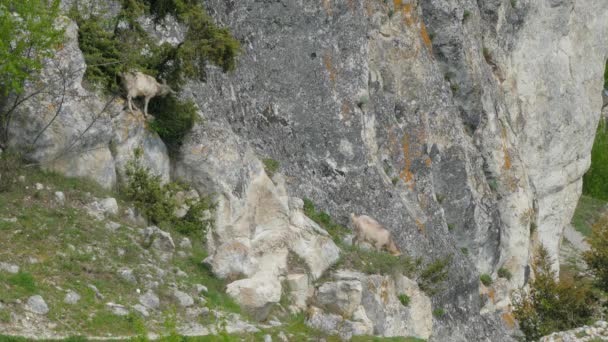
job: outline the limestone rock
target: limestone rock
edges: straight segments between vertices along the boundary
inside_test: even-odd
[[[149,313],[147,308],[144,306],[140,304],[134,304],[132,308],[144,317],[149,317]]]
[[[344,340],[350,340],[353,336],[368,335],[373,335],[373,327],[367,320],[361,321],[354,321],[346,319],[339,315],[325,313],[317,307],[311,306],[308,312],[309,315],[306,324],[311,327],[332,335],[339,335]],[[363,313],[358,314],[359,318],[362,318]]]
[[[226,293],[235,299],[238,303],[252,314],[255,319],[260,320],[264,320],[267,316],[272,306],[280,301],[282,288],[280,282],[272,274],[265,277],[262,273],[255,276],[257,277],[238,280],[227,285]]]
[[[194,302],[193,298],[189,295],[181,291],[177,290],[176,289],[173,293],[174,298],[177,302],[179,306],[183,307],[187,307],[191,306],[195,303]]]
[[[137,283],[137,280],[132,270],[128,268],[123,268],[118,271],[119,276],[128,283],[135,284]]]
[[[307,308],[307,300],[311,297],[314,290],[309,284],[309,280],[307,274],[288,274],[285,281],[286,287],[286,291],[288,291],[288,295],[291,303],[290,309],[293,313],[297,313],[302,311]]]
[[[120,316],[125,316],[129,314],[129,311],[125,306],[118,304],[110,302],[108,303],[106,303],[106,307],[114,314]]]
[[[139,302],[144,306],[149,309],[158,309],[160,306],[160,300],[158,296],[151,290],[149,290],[144,294],[140,296],[139,297]]]
[[[8,272],[9,273],[14,274],[18,273],[20,268],[17,265],[3,262],[0,262],[0,271]]]
[[[67,292],[64,298],[64,303],[72,305],[76,304],[81,298],[81,296],[77,293],[71,290]]]
[[[63,205],[65,204],[65,194],[63,192],[59,191],[58,191],[54,193],[55,199],[56,200],[58,204]]]
[[[361,303],[362,293],[363,290],[361,282],[357,280],[345,280],[325,283],[318,287],[315,294],[315,304],[319,307],[323,308],[328,312],[342,316],[349,319]]]
[[[155,253],[158,256],[164,261],[168,261],[172,256],[175,249],[175,245],[171,236],[170,233],[166,232],[155,226],[151,226],[142,230],[143,239],[143,243],[144,247],[152,249]]]
[[[25,308],[29,311],[40,315],[45,315],[49,312],[49,308],[43,298],[39,295],[35,295],[28,298]]]

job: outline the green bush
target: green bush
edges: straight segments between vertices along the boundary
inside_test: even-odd
[[[402,305],[407,306],[408,306],[411,300],[411,299],[408,295],[404,294],[400,294],[399,293],[398,298]]]
[[[303,208],[305,215],[314,221],[326,230],[330,235],[336,243],[341,243],[342,238],[343,238],[350,233],[350,230],[347,228],[334,222],[330,216],[326,213],[322,211],[317,211],[312,201],[304,197],[304,208]]]
[[[181,233],[204,239],[207,229],[214,223],[208,212],[215,208],[214,204],[207,198],[187,201],[184,203],[190,207],[184,218],[175,217],[175,212],[179,204],[176,196],[179,191],[188,191],[189,189],[184,185],[172,182],[163,185],[160,176],[151,175],[147,168],[141,165],[141,151],[136,151],[136,157],[127,163],[125,172],[127,177],[126,184],[122,190],[125,197],[134,203],[135,207],[142,212],[144,216],[154,224],[161,226],[169,225]]]
[[[278,170],[280,165],[278,161],[270,158],[268,158],[262,160],[265,170],[270,177],[272,177]]]
[[[9,150],[5,150],[0,155],[0,193],[5,192],[11,191],[17,179],[21,164],[22,164],[20,156],[16,152]]]
[[[520,328],[528,341],[534,341],[553,332],[568,330],[591,323],[594,319],[597,300],[587,283],[567,278],[557,282],[555,273],[551,267],[551,262],[548,252],[544,247],[539,247],[533,266],[535,277],[529,284],[529,291],[520,290],[512,296],[514,318],[518,320]]]
[[[583,194],[606,201],[608,201],[608,153],[606,153],[608,146],[608,128],[604,120],[600,120],[591,153],[591,165],[589,169],[585,174],[583,178]]]
[[[154,131],[158,133],[161,138],[167,145],[170,151],[177,151],[182,144],[186,135],[192,128],[196,122],[200,120],[197,114],[197,109],[194,103],[190,100],[182,101],[170,95],[165,97],[155,97],[150,102],[150,112],[154,113],[155,119],[151,122],[149,127]]]
[[[503,278],[510,280],[511,280],[512,276],[511,272],[507,269],[503,267],[501,267],[498,271],[497,273],[498,277]]]
[[[490,275],[486,274],[482,274],[480,277],[480,281],[486,286],[490,286],[491,285],[493,281]]]
[[[444,316],[445,314],[445,310],[442,308],[436,308],[438,309],[434,309],[432,313],[433,313],[433,316],[440,318]]]
[[[590,245],[590,250],[584,253],[584,259],[590,269],[595,277],[596,286],[603,291],[608,292],[608,218],[604,217],[592,227],[592,231],[591,238],[587,240]]]

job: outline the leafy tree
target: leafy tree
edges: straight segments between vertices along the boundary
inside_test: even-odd
[[[608,219],[606,216],[593,226],[591,238],[588,241],[592,249],[584,253],[584,258],[587,264],[595,276],[596,286],[603,291],[608,292]]]
[[[583,178],[583,193],[592,197],[603,200],[608,200],[608,153],[606,153],[608,146],[608,128],[605,121],[601,120],[598,126],[591,154],[591,166]]]
[[[44,58],[52,55],[53,51],[60,46],[63,36],[63,31],[55,27],[55,21],[58,17],[60,0],[0,0],[0,146],[7,141],[8,129],[12,113],[19,102],[20,96],[24,90],[25,82],[36,74],[42,67]],[[14,95],[13,103],[7,103],[9,95]]]
[[[589,285],[583,282],[576,282],[572,279],[556,280],[556,274],[551,267],[551,260],[547,251],[544,247],[540,247],[537,252],[536,259],[533,266],[535,277],[530,283],[528,291],[521,290],[513,295],[513,314],[519,322],[520,328],[528,341],[534,341],[553,332],[567,330],[590,323],[595,313],[597,301]]]

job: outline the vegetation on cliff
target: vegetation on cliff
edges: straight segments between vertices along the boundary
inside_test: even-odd
[[[208,15],[197,1],[177,0],[122,0],[119,15],[109,18],[102,13],[88,14],[75,4],[69,15],[79,24],[79,46],[84,54],[87,67],[85,77],[91,85],[99,87],[108,93],[121,94],[120,74],[126,71],[137,70],[164,80],[175,90],[179,90],[189,79],[205,81],[207,64],[217,65],[225,72],[233,70],[236,66],[236,59],[240,51],[240,44],[226,28],[218,27]],[[172,95],[153,98],[150,104],[150,113],[155,116],[155,121],[150,125],[170,148],[175,149],[179,147],[185,134],[189,131],[197,120],[196,107],[191,101],[180,99]],[[163,22],[170,14],[185,31],[184,40],[176,44],[164,43],[159,45],[154,38],[146,31],[141,22],[142,16],[152,16],[156,22]]]

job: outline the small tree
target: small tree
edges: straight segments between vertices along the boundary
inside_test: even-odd
[[[7,0],[0,0],[0,145],[6,143],[11,116],[14,109],[20,102],[20,96],[23,92],[26,81],[36,74],[42,67],[44,58],[49,57],[62,41],[63,35],[63,30],[55,28],[55,21],[59,13],[60,0],[21,0],[17,1]],[[12,94],[13,99],[9,105],[8,99]]]
[[[567,330],[590,323],[595,311],[595,305],[596,301],[588,284],[575,282],[571,279],[557,281],[555,272],[551,268],[551,259],[546,249],[541,246],[537,252],[536,259],[533,266],[535,277],[530,283],[528,292],[521,290],[513,295],[513,313],[528,341],[534,341],[553,332]]]
[[[584,253],[584,259],[591,270],[594,273],[595,277],[596,286],[603,291],[608,292],[608,218],[604,217],[592,227],[592,236],[588,241],[592,249]]]

